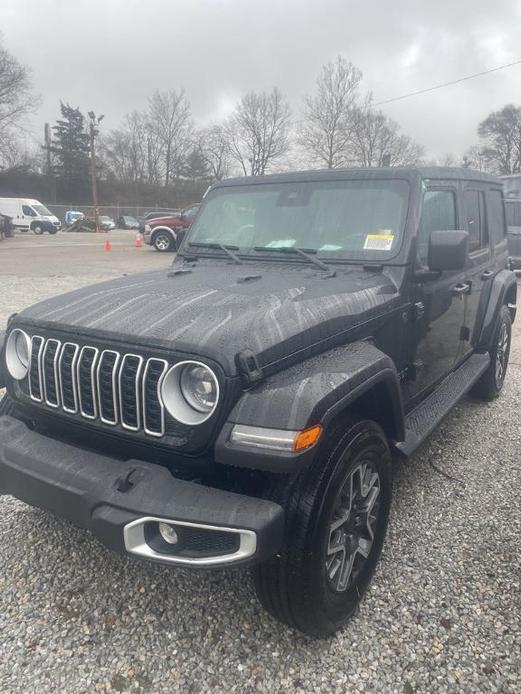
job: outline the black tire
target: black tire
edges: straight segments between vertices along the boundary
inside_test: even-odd
[[[511,342],[512,325],[510,313],[506,305],[502,305],[497,322],[492,343],[492,347],[489,351],[491,360],[488,368],[472,388],[471,395],[478,399],[490,401],[496,398],[502,390],[508,366]]]
[[[392,493],[392,478],[391,457],[385,434],[373,421],[343,421],[327,432],[323,447],[310,469],[301,474],[292,485],[282,478],[272,497],[284,506],[287,514],[286,541],[281,552],[253,569],[254,584],[259,601],[273,616],[310,636],[325,637],[340,629],[356,610],[372,578],[385,538]],[[352,491],[358,478],[362,489],[362,468],[365,481],[377,474],[379,488],[373,508],[375,519],[369,511],[364,524],[363,511],[358,510],[354,515],[345,508],[346,498],[344,486],[349,484]],[[365,558],[357,551],[343,553],[339,548],[348,536],[355,542],[356,533],[367,534],[370,523],[374,531],[373,540],[364,540]],[[368,505],[377,488],[371,486],[365,495],[359,494],[357,500]],[[355,562],[343,585],[342,578],[349,569],[348,554]],[[356,510],[358,502],[351,492],[351,511]],[[346,526],[333,529],[344,518],[347,512]],[[350,523],[353,527],[350,534],[342,535]],[[362,548],[363,539],[359,538],[358,550]]]
[[[172,236],[168,232],[164,231],[159,231],[154,235],[153,240],[153,245],[156,250],[160,252],[167,252],[172,250],[175,246],[175,242]]]
[[[42,235],[44,230],[42,226],[38,224],[35,224],[32,228],[33,233],[37,235]]]

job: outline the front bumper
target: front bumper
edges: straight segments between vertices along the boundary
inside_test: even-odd
[[[89,529],[110,549],[166,564],[212,567],[257,563],[275,554],[280,548],[284,533],[284,510],[273,502],[213,488],[174,478],[165,467],[136,460],[122,461],[76,447],[31,431],[23,422],[7,415],[0,417],[0,494],[10,494],[31,505],[50,510],[80,526]],[[169,522],[183,535],[185,531],[197,540],[197,550],[173,547],[159,546],[149,533],[160,522]],[[237,542],[230,550],[230,539]]]

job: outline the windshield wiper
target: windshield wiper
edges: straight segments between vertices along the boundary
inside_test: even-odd
[[[312,249],[304,249],[292,246],[282,246],[278,247],[272,246],[255,246],[253,250],[260,252],[268,251],[269,252],[281,252],[297,254],[323,270],[330,272],[331,268],[326,264],[311,254],[316,253],[316,250]]]
[[[234,245],[226,245],[214,242],[192,242],[188,243],[188,247],[200,248],[217,249],[223,251],[227,255],[237,264],[243,264],[240,258],[234,253],[231,251],[239,250],[239,247]]]

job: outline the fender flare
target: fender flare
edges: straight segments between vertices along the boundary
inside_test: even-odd
[[[341,347],[335,348],[271,376],[255,387],[245,392],[232,410],[216,441],[215,456],[218,462],[239,466],[283,472],[295,471],[303,468],[310,462],[315,450],[310,449],[301,453],[256,450],[230,443],[230,434],[234,424],[298,431],[318,423],[327,428],[328,424],[356,401],[362,402],[363,396],[377,396],[379,405],[383,409],[387,426],[383,427],[390,439],[401,441],[405,437],[403,408],[398,373],[391,358],[369,342],[355,342]],[[364,397],[363,417],[371,418],[370,402]]]
[[[511,315],[512,321],[514,321],[516,314],[517,280],[515,275],[512,271],[504,269],[497,274],[492,281],[487,307],[485,313],[478,343],[478,348],[488,349],[492,342],[494,331],[499,313],[502,306],[507,304]]]

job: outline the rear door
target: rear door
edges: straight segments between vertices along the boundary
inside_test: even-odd
[[[468,258],[464,281],[468,288],[465,298],[465,314],[464,325],[461,335],[461,348],[458,355],[457,364],[465,359],[473,348],[472,339],[480,311],[482,295],[485,284],[491,281],[494,276],[487,210],[487,184],[481,184],[474,182],[463,182],[463,188],[461,217],[463,221],[463,228],[469,233]]]

